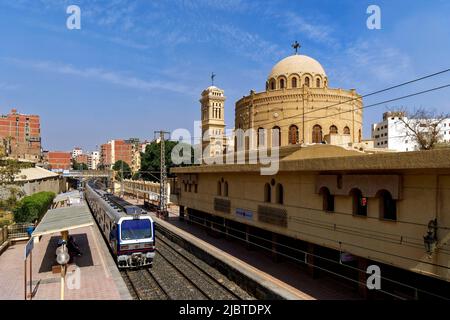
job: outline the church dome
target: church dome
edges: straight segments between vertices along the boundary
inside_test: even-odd
[[[294,55],[287,57],[277,63],[273,68],[267,79],[276,78],[282,76],[288,76],[295,73],[300,75],[306,73],[313,75],[320,75],[325,78],[326,74],[324,69],[320,63],[316,60],[308,56],[304,55]]]

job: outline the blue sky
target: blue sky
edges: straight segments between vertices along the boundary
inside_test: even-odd
[[[302,44],[301,52],[318,60],[325,67],[331,87],[355,88],[361,95],[450,67],[450,1],[443,0],[395,1],[341,1],[323,0],[313,1],[190,0],[119,1],[81,0],[0,0],[0,113],[5,113],[14,107],[23,113],[40,114],[43,148],[53,150],[68,150],[77,145],[89,150],[110,139],[134,137],[152,139],[154,130],[184,128],[193,131],[193,121],[199,118],[199,97],[202,89],[209,85],[212,70],[217,74],[216,84],[226,91],[226,122],[229,128],[234,127],[234,102],[252,90],[262,91],[268,74],[275,63],[293,52],[290,45],[296,39]],[[383,111],[401,106],[412,108],[423,107],[450,112],[450,88],[437,92],[364,110],[364,137],[370,137],[370,123],[380,120]],[[381,95],[370,97],[363,102],[368,104],[449,83],[450,78],[447,74]],[[81,30],[67,30],[66,25],[66,7],[76,3],[81,9]],[[382,30],[370,30],[366,28],[367,6],[375,4],[381,8]]]

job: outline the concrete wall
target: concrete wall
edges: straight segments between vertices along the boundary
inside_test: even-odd
[[[366,258],[450,281],[450,273],[448,269],[450,265],[449,245],[450,231],[444,228],[439,229],[438,236],[439,242],[437,251],[430,257],[425,251],[423,237],[427,232],[427,223],[437,217],[438,226],[449,228],[450,224],[450,177],[448,171],[398,170],[390,178],[386,173],[379,175],[373,172],[354,178],[350,172],[342,172],[345,181],[364,190],[368,188],[368,217],[353,216],[352,211],[352,196],[336,194],[334,212],[323,211],[323,198],[318,192],[321,172],[282,172],[269,177],[250,172],[228,173],[198,173],[194,179],[184,179],[184,175],[179,174],[179,181],[187,180],[196,182],[198,188],[192,188],[187,192],[182,183],[177,204],[255,226],[278,233]],[[391,190],[397,199],[397,222],[380,219],[380,206],[379,199],[375,197],[376,188]],[[258,209],[260,205],[287,210],[287,228],[258,221]],[[264,185],[273,179],[276,186],[279,182],[284,187],[284,205],[276,204],[274,193],[270,204],[264,202]],[[214,210],[214,198],[229,199],[231,203],[231,213],[225,213]],[[218,184],[222,180],[228,184],[228,197],[217,196]],[[242,218],[235,213],[238,208],[253,212],[253,218]]]

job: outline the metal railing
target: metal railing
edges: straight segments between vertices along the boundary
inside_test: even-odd
[[[9,225],[7,228],[7,236],[9,240],[14,240],[27,239],[31,238],[27,230],[28,228],[33,227],[34,227],[34,224],[30,223],[16,223],[18,224]]]
[[[0,228],[0,246],[2,246],[4,242],[6,242],[8,239],[8,230],[6,226],[2,228]]]

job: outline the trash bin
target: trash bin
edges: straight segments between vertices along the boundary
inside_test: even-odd
[[[34,226],[29,226],[31,227],[27,227],[26,230],[29,236],[31,237],[31,235],[33,232],[35,228]]]

